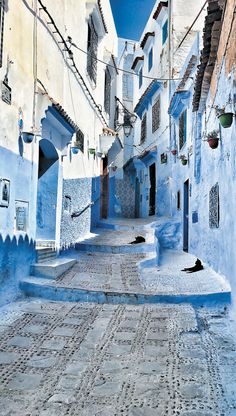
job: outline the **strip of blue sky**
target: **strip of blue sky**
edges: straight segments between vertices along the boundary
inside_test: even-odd
[[[135,40],[139,40],[144,28],[146,22],[155,3],[155,0],[110,0],[113,13],[118,35],[120,37]]]

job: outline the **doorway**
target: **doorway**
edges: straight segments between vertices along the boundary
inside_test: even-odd
[[[189,180],[188,180],[184,182],[184,191],[183,218],[183,250],[186,252],[188,252],[189,248]]]
[[[135,218],[139,218],[140,216],[140,183],[138,178],[136,176],[135,187]]]
[[[108,159],[106,155],[101,161],[101,212],[100,214],[102,219],[106,219],[108,216],[108,202],[109,182],[109,176],[108,163]]]
[[[56,237],[56,218],[57,206],[58,184],[58,175],[59,165],[58,154],[53,144],[48,139],[42,139],[39,143],[39,151],[38,174],[37,199],[37,216],[36,239],[39,240],[51,240],[55,241]]]
[[[154,162],[153,164],[149,166],[149,176],[150,182],[149,201],[149,216],[154,215],[155,215],[156,207],[156,165]]]

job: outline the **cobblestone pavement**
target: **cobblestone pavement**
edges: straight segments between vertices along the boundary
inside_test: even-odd
[[[236,409],[236,345],[233,335],[230,319],[225,308],[217,309],[195,309],[189,305],[124,306],[41,302],[40,301],[19,302],[1,310],[0,323],[0,416],[171,416],[175,415],[188,416],[234,416]]]

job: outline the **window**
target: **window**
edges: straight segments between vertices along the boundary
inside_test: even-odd
[[[151,48],[150,52],[149,50],[148,61],[148,71],[150,71],[153,65],[153,48]]]
[[[77,147],[78,147],[81,152],[84,152],[84,135],[81,130],[77,130],[76,133],[76,142],[75,142]]]
[[[181,208],[181,194],[180,189],[177,193],[177,210],[180,210]]]
[[[3,40],[4,22],[4,0],[0,0],[0,67],[2,67],[3,49]]]
[[[88,32],[87,51],[88,51],[87,58],[87,70],[88,74],[92,81],[96,84],[97,72],[97,56],[98,40],[98,36],[94,27],[94,25],[92,19],[91,19],[88,25]]]
[[[165,41],[166,42],[168,35],[168,21],[167,19],[162,28],[162,43],[164,46]]]
[[[186,131],[187,125],[187,110],[184,110],[180,116],[179,121],[179,149],[181,149],[186,142],[186,137],[187,129]]]
[[[146,138],[147,122],[147,117],[146,112],[141,122],[141,136],[140,143],[143,143],[144,142]]]
[[[139,72],[139,88],[141,88],[143,80],[143,69],[141,68]]]
[[[158,97],[155,103],[152,108],[152,132],[154,133],[160,126],[160,97]]]
[[[110,104],[111,86],[111,76],[108,68],[106,68],[105,73],[105,82],[104,99],[104,108],[106,112],[106,113],[110,115]]]
[[[209,224],[210,228],[219,228],[220,211],[219,202],[219,186],[217,182],[211,189],[209,195]]]

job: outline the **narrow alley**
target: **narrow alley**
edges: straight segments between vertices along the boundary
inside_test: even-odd
[[[236,210],[236,0],[0,0],[0,416],[236,416],[236,228],[234,219]]]

